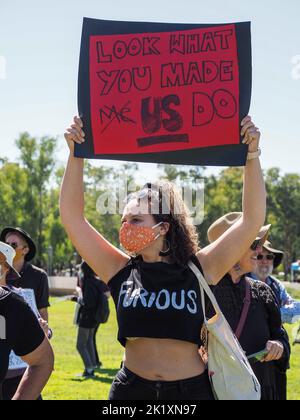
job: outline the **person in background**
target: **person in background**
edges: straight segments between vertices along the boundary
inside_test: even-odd
[[[19,386],[28,367],[28,365],[19,357],[13,352],[11,352],[9,358],[9,363],[8,370],[2,385],[2,396],[3,400],[11,400],[15,394]],[[42,319],[39,313],[36,305],[35,298],[33,290],[29,289],[25,289],[17,288],[12,286],[8,286],[6,279],[0,280],[0,286],[1,286],[21,297],[28,305],[34,313],[40,324],[40,325],[48,339],[51,339],[52,335],[52,331],[49,327],[47,322]],[[10,270],[9,276],[11,280],[16,279],[20,276],[16,271]],[[38,400],[42,400],[42,396],[39,396]]]
[[[282,327],[279,307],[271,288],[265,284],[248,278],[246,274],[256,267],[257,257],[262,251],[262,247],[268,236],[270,225],[263,227],[251,247],[233,267],[218,285],[213,288],[214,294],[229,324],[239,340],[242,347],[248,357],[254,354],[264,351],[266,355],[258,362],[252,360],[251,364],[254,372],[261,385],[262,395],[262,400],[276,400],[280,399],[276,378],[276,368],[283,369],[287,366],[290,354],[290,347],[285,332]],[[225,215],[216,221],[208,230],[208,242],[213,243],[242,218],[243,214],[238,212]],[[249,300],[249,307],[245,306]]]
[[[93,340],[95,352],[96,362],[96,368],[99,369],[103,366],[103,363],[101,362],[97,346],[97,336],[101,323],[105,323],[106,321],[103,322],[101,312],[101,310],[99,314],[99,309],[98,307],[97,325],[94,334]],[[109,314],[109,310],[108,299],[109,299],[111,295],[108,287],[100,278],[98,281],[101,285],[97,284],[98,289],[99,287],[99,292],[104,296],[101,301],[101,305],[106,304],[104,305],[108,307],[108,316]],[[104,299],[107,302],[103,302]]]
[[[34,259],[36,252],[36,246],[29,234],[19,227],[5,227],[0,234],[0,241],[4,242],[11,246],[16,251],[16,256],[14,260],[14,267],[21,276],[17,279],[11,279],[8,276],[7,282],[15,287],[25,289],[31,289],[34,291],[37,308],[43,320],[49,322],[48,312],[49,302],[49,284],[46,272],[38,268],[29,262]]]
[[[276,298],[276,300],[281,312],[281,316],[282,324],[286,323],[290,324],[295,323],[300,319],[300,302],[298,302],[291,297],[283,284],[272,275],[274,270],[279,267],[285,254],[281,251],[273,248],[271,242],[266,242],[263,247],[262,252],[257,257],[257,263],[251,275],[252,278],[259,280],[269,286],[272,290]],[[280,400],[287,400],[287,369],[290,367],[287,365],[286,369],[276,369],[276,376],[277,386],[280,396]]]
[[[96,333],[100,325],[98,314],[101,303],[101,294],[108,294],[108,288],[96,275],[86,262],[83,262],[80,267],[79,282],[82,292],[82,298],[79,302],[81,305],[78,315],[78,326],[77,349],[83,361],[85,369],[81,377],[89,378],[94,377],[94,373],[95,369],[102,366],[102,363],[99,359],[98,352],[96,346]]]
[[[3,400],[2,389],[3,381],[6,375],[8,364],[9,356],[12,350],[28,365],[28,367],[12,399],[17,400],[36,400],[49,379],[53,370],[54,362],[54,355],[48,340],[35,315],[29,306],[25,303],[23,299],[6,287],[1,285],[6,282],[8,273],[19,276],[18,272],[13,267],[13,260],[15,256],[15,252],[13,248],[0,241],[0,356],[0,400]]]
[[[263,247],[262,253],[257,256],[257,264],[254,271],[251,273],[251,277],[265,283],[270,286],[274,293],[281,311],[281,315],[282,323],[292,324],[298,322],[300,318],[300,303],[291,297],[287,291],[283,283],[278,280],[273,274],[273,271],[279,267],[285,254],[281,251],[273,248],[271,242],[266,242]]]

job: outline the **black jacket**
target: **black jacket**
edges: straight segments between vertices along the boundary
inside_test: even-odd
[[[82,290],[83,292],[83,304],[80,309],[79,316],[79,327],[84,328],[92,329],[97,327],[98,323],[97,318],[97,313],[101,299],[101,295],[109,290],[105,283],[96,277],[92,276],[87,276],[89,277],[84,277]]]

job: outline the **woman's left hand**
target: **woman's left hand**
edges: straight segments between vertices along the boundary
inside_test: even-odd
[[[266,348],[268,351],[268,353],[262,361],[263,362],[269,362],[279,360],[282,358],[284,352],[284,348],[283,344],[279,341],[268,341]]]
[[[244,136],[243,144],[249,145],[249,152],[255,152],[258,150],[259,146],[260,138],[261,134],[259,130],[252,121],[250,116],[247,116],[242,120],[241,125],[242,127],[241,132],[241,136]]]

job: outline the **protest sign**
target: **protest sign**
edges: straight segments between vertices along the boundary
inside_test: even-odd
[[[241,166],[245,164],[247,147],[241,144],[240,122],[249,112],[251,89],[251,46],[250,23],[214,25],[194,25],[107,21],[84,19],[80,59],[78,100],[79,114],[82,118],[87,141],[82,145],[76,145],[75,156],[80,157],[146,162],[203,165]]]

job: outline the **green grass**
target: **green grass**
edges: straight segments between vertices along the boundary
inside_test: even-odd
[[[288,372],[288,400],[300,400],[300,344],[293,346],[293,341],[296,335],[299,325],[294,326],[288,326],[287,328],[290,338],[291,345],[292,347],[291,368]]]
[[[291,368],[288,372],[288,400],[300,400],[300,344],[293,346],[293,342],[297,334],[299,328],[299,324],[292,326],[287,326],[287,331],[288,331],[292,348]],[[300,300],[300,291],[298,290],[288,289],[289,294],[295,298],[295,299]],[[300,339],[300,333],[299,336]]]
[[[288,293],[292,296],[293,296],[294,299],[299,300],[300,300],[300,290],[295,289],[287,288]]]
[[[81,360],[76,350],[76,342],[77,330],[73,323],[73,316],[75,304],[71,302],[62,302],[52,299],[52,306],[50,309],[50,324],[54,331],[54,337],[52,341],[56,357],[55,370],[48,384],[43,393],[44,400],[107,400],[111,382],[119,368],[123,353],[123,349],[116,339],[117,333],[116,315],[111,299],[111,315],[108,323],[101,326],[98,335],[98,347],[100,350],[100,357],[103,363],[103,367],[100,371],[96,373],[96,378],[85,380],[80,378],[76,378],[76,374],[82,373],[83,367]],[[300,344],[292,347],[291,369],[288,374],[288,398],[291,400],[300,400]],[[288,326],[288,331],[292,342],[299,326]],[[293,295],[300,298],[300,292],[291,291]]]
[[[121,346],[117,341],[116,337],[117,333],[117,328],[115,310],[111,302],[111,315],[108,323],[100,326],[97,339],[100,358],[103,364],[103,368],[96,373],[96,378],[87,380],[80,378],[76,378],[76,374],[82,373],[84,369],[81,359],[76,349],[77,328],[73,324],[73,317],[75,304],[71,302],[60,302],[56,303],[56,299],[52,299],[52,306],[50,309],[50,323],[54,333],[54,337],[51,341],[54,348],[56,361],[55,364],[55,370],[43,394],[44,399],[49,400],[107,400],[110,387],[114,377],[119,368],[122,359],[123,351]]]

